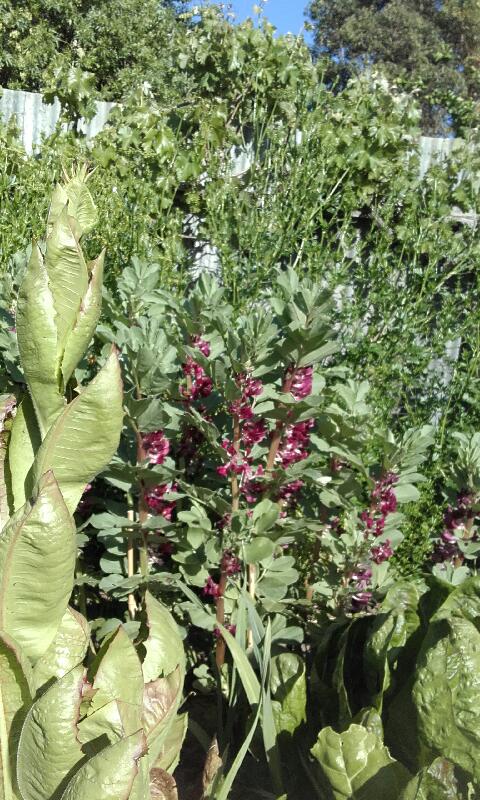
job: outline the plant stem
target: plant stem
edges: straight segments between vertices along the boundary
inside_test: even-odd
[[[285,426],[285,422],[278,419],[275,429],[273,433],[266,464],[266,471],[267,475],[270,475],[273,469],[275,461],[281,442]],[[294,378],[296,367],[289,369],[282,385],[282,393],[286,393],[290,392]]]
[[[133,534],[131,531],[128,536],[127,545],[127,573],[129,578],[134,576],[135,571],[135,559],[133,538]],[[134,620],[137,608],[134,593],[131,591],[128,595],[128,600],[127,602],[129,614],[131,619]],[[133,522],[134,520],[134,512],[133,508],[129,508],[127,514],[128,519]]]
[[[226,566],[223,557],[222,559],[220,580],[219,582],[218,595],[216,599],[216,620],[218,625],[224,625],[225,621],[225,614],[224,595],[227,583],[227,577]],[[219,629],[219,634],[216,645],[216,662],[218,670],[221,672],[225,659],[226,647],[225,641]]]
[[[142,529],[141,534],[142,543],[140,547],[139,554],[140,566],[142,577],[146,577],[149,571],[148,564],[148,555],[147,534]],[[145,498],[145,488],[143,483],[140,479],[139,484],[138,521],[142,524],[148,519],[149,513]],[[136,434],[137,446],[137,464],[141,464],[146,459],[146,454],[141,433],[137,430]]]
[[[236,473],[232,471],[231,478],[232,500],[232,513],[238,512],[239,508],[240,493],[238,477]],[[240,440],[241,436],[239,415],[235,414],[233,416],[233,444],[235,452],[238,456],[240,449]]]

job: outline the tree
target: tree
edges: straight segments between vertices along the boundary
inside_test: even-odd
[[[479,74],[480,56],[480,4],[474,0],[367,0],[312,0],[308,13],[315,27],[315,53],[329,56],[331,60],[330,77],[343,83],[357,70],[375,65],[404,88],[416,91],[422,101],[424,129],[435,134],[451,126],[458,130],[470,121],[480,96]]]
[[[125,91],[147,80],[161,95],[169,84],[168,76],[174,71],[178,71],[171,42],[173,33],[179,23],[175,11],[183,5],[172,0],[59,0],[55,3],[47,0],[0,0],[0,86],[34,91],[41,90],[51,81],[55,71],[72,66],[93,74],[95,87],[106,100],[119,100]]]

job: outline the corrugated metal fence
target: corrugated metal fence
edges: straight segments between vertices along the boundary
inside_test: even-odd
[[[53,133],[59,120],[61,109],[57,99],[51,104],[45,104],[40,93],[4,89],[0,89],[0,116],[5,124],[14,116],[21,133],[21,139],[27,153],[31,153],[40,146],[42,138]],[[105,102],[97,102],[97,112],[94,118],[89,122],[81,121],[81,129],[89,138],[93,138],[104,126],[113,104]]]

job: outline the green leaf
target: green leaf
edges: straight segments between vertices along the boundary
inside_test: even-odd
[[[36,663],[33,672],[33,676],[36,689],[42,688],[52,677],[60,678],[82,662],[87,650],[90,639],[90,629],[87,621],[78,611],[68,607],[64,614],[54,639],[47,650]]]
[[[72,514],[75,510],[86,486],[107,464],[117,448],[123,419],[121,375],[116,352],[112,352],[107,361],[93,381],[83,389],[80,395],[67,406],[48,433],[36,457],[33,470],[33,481],[38,481],[41,475],[48,470],[53,469],[67,506]]]
[[[478,781],[480,777],[480,763],[478,757],[480,749],[480,709],[478,701],[480,694],[480,635],[477,624],[459,616],[432,620],[420,651],[413,692],[413,698],[418,716],[418,729],[421,742],[434,755],[439,753],[460,766]]]
[[[140,731],[104,749],[85,763],[76,773],[61,796],[61,800],[91,800],[95,796],[104,800],[128,800],[134,781],[139,769],[138,761],[146,752],[146,742],[144,732]]]
[[[188,714],[182,714],[174,717],[165,735],[147,739],[149,747],[149,763],[156,767],[172,772],[176,769],[180,759],[180,755],[182,747],[188,727]],[[161,747],[158,746],[161,741]]]
[[[0,398],[0,531],[8,520],[10,514],[11,494],[11,477],[7,454],[7,450],[11,435],[11,430],[13,419],[12,413],[16,402],[14,395],[2,395]]]
[[[1,632],[0,637],[0,799],[9,800],[13,797],[13,793],[16,782],[15,760],[21,723],[30,705],[32,697],[32,683],[31,668],[29,663],[22,653],[20,647],[7,635]]]
[[[52,473],[45,474],[40,482],[38,494],[32,506],[28,504],[13,516],[0,536],[0,627],[17,641],[30,659],[34,662],[46,652],[55,636],[65,611],[73,586],[76,552],[75,527]]]
[[[141,708],[144,684],[140,661],[134,646],[121,625],[102,645],[89,670],[89,678],[93,677],[93,689],[95,693],[92,700],[91,707],[92,712],[111,700],[120,700],[133,706]]]
[[[306,721],[306,703],[307,699],[306,678],[306,668],[303,659],[294,653],[282,653],[272,658],[270,684],[273,703],[273,712],[277,734],[284,732],[292,734]]]
[[[405,503],[418,501],[420,498],[420,493],[418,489],[412,484],[400,484],[393,487],[393,491],[395,495],[398,502],[402,504]]]
[[[47,238],[46,245],[45,266],[48,277],[48,283],[53,301],[54,314],[53,318],[56,330],[56,359],[52,362],[58,368],[68,337],[74,326],[80,311],[81,304],[88,287],[88,272],[87,265],[76,234],[74,218],[68,216],[68,210],[66,205],[58,215]]]
[[[46,434],[51,425],[63,409],[65,402],[59,384],[59,367],[57,349],[56,313],[52,294],[49,285],[47,270],[38,246],[34,246],[26,272],[19,291],[16,320],[18,344],[21,364],[30,392],[42,437]]]
[[[56,222],[66,207],[68,216],[73,219],[76,227],[75,231],[78,238],[92,230],[98,222],[98,212],[86,184],[87,172],[85,167],[81,167],[64,185],[57,184],[53,193],[47,221],[47,233],[50,234]]]
[[[180,665],[180,671],[182,675],[182,683],[185,669],[185,658],[183,644],[176,624],[171,614],[148,590],[145,594],[145,606],[147,617],[148,636],[143,645],[146,652],[142,667],[145,683],[149,683],[160,676],[167,676],[171,673]]]
[[[261,534],[265,531],[272,527],[277,520],[279,515],[279,508],[278,504],[273,502],[266,498],[256,505],[252,516],[252,520],[254,524],[257,535]]]
[[[30,493],[27,489],[27,477],[33,464],[35,455],[41,444],[41,438],[32,401],[29,395],[25,394],[17,410],[12,426],[8,450],[9,473],[11,480],[12,502],[14,512],[21,508],[29,497]]]
[[[53,800],[60,796],[70,772],[82,760],[83,756],[76,735],[76,724],[79,718],[84,678],[84,669],[79,665],[57,681],[34,702],[23,724],[18,748],[17,767],[18,782],[23,800]]]
[[[398,800],[459,800],[459,792],[453,764],[443,758],[437,758],[432,764],[422,770],[410,781],[405,789]]]
[[[247,563],[256,563],[272,556],[275,549],[275,543],[266,537],[260,536],[254,538],[251,542],[245,545],[245,559]]]
[[[322,730],[311,752],[321,768],[321,772],[330,787],[334,800],[372,800],[377,797],[386,800],[398,800],[400,793],[405,786],[410,776],[403,766],[391,758],[387,749],[375,735],[359,725],[352,724],[344,733],[337,733],[329,727]]]
[[[234,663],[239,675],[250,705],[254,706],[259,703],[261,693],[260,684],[250,663],[245,652],[231,634],[223,626],[219,624],[219,628],[231,653]]]
[[[64,386],[66,385],[75,368],[87,349],[92,338],[101,313],[102,299],[103,268],[105,255],[103,251],[98,258],[89,264],[89,269],[91,273],[88,288],[82,302],[72,330],[69,334],[66,343],[61,366]]]

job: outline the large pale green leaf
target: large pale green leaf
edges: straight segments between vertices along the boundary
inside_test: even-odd
[[[377,797],[386,800],[398,800],[400,794],[410,778],[409,774],[402,765],[392,759],[387,749],[375,734],[358,725],[352,724],[344,733],[337,733],[330,727],[322,729],[311,752],[319,765],[322,775],[330,788],[334,800],[372,800]]]
[[[134,646],[121,625],[103,644],[94,661],[89,671],[89,677],[92,676],[94,693],[91,705],[91,713],[112,700],[120,700],[137,708],[140,716],[141,711],[144,685],[141,664]]]
[[[55,313],[54,319],[57,336],[57,360],[61,358],[69,333],[73,328],[79,313],[81,304],[88,287],[88,268],[81,248],[75,232],[75,222],[73,218],[69,217],[66,205],[57,217],[47,238],[46,246],[45,265]]]
[[[32,688],[31,668],[28,661],[21,651],[20,647],[6,634],[0,632],[0,800],[9,800],[13,797],[17,797],[15,790],[15,758],[20,726],[31,702]]]
[[[168,735],[164,739],[160,752],[156,746],[158,743],[158,739],[153,743],[151,756],[149,744],[149,762],[155,766],[171,773],[175,770],[179,762],[181,749],[188,729],[188,715],[185,713],[176,716],[173,721],[168,731]],[[155,760],[153,757],[153,750],[157,750]]]
[[[62,796],[62,800],[116,800],[128,800],[139,766],[139,759],[146,753],[146,742],[143,732],[140,731],[106,748],[86,762],[73,777]]]
[[[153,681],[162,676],[167,676],[179,666],[182,674],[182,682],[185,666],[185,658],[183,644],[176,623],[168,610],[147,591],[145,595],[145,605],[147,618],[148,636],[144,643],[145,651],[145,656],[142,667],[145,683]]]
[[[54,639],[47,650],[36,663],[33,671],[33,675],[36,689],[40,688],[53,677],[60,678],[83,661],[90,639],[90,632],[87,620],[78,612],[72,608],[68,607],[64,614]]]
[[[0,398],[0,531],[4,526],[10,517],[11,491],[11,478],[7,455],[7,450],[10,439],[11,429],[13,420],[12,416],[16,401],[14,395],[1,395]]]
[[[141,726],[140,711],[137,706],[117,700],[112,700],[86,716],[82,720],[78,725],[78,739],[84,746],[84,751],[88,754],[95,754],[107,743],[112,744],[139,730]]]
[[[36,416],[30,396],[26,393],[18,406],[12,426],[8,450],[8,465],[11,484],[12,504],[12,511],[16,511],[22,507],[30,496],[29,487],[27,490],[28,476],[34,461],[35,454],[41,445],[41,436]]]
[[[66,407],[44,440],[35,460],[33,471],[33,480],[38,481],[41,475],[48,470],[53,470],[69,510],[73,513],[82,495],[86,485],[105,467],[114,453],[118,445],[123,419],[121,374],[116,352],[112,352],[107,361],[93,381]]]
[[[480,761],[478,757],[480,750],[480,633],[476,624],[459,616],[453,616],[431,622],[420,653],[413,691],[413,699],[418,713],[418,728],[421,742],[433,755],[440,754],[461,766],[478,781],[480,780]]]
[[[29,388],[42,436],[46,434],[51,424],[61,411],[64,405],[64,398],[59,385],[59,372],[56,318],[53,298],[49,285],[48,276],[41,252],[35,245],[19,291],[16,320],[18,343],[21,363]]]
[[[183,673],[179,666],[171,674],[164,678],[160,678],[145,684],[143,699],[143,725],[148,739],[151,735],[158,736],[160,731],[170,724],[182,699]]]
[[[304,660],[294,653],[282,653],[272,658],[270,682],[274,720],[277,734],[284,732],[292,734],[306,719],[306,703],[307,699],[306,678],[306,669]]]
[[[98,258],[89,265],[91,272],[90,280],[86,294],[82,301],[78,315],[73,328],[67,338],[61,367],[64,385],[66,385],[75,368],[85,352],[92,338],[101,313],[104,252],[102,252]]]
[[[459,800],[458,787],[453,765],[444,758],[438,758],[428,767],[421,770],[408,784],[398,800]]]
[[[53,194],[49,211],[47,226],[47,231],[49,235],[55,223],[58,219],[66,206],[68,215],[74,222],[77,239],[90,231],[96,224],[98,220],[98,213],[86,183],[88,175],[85,167],[80,167],[64,185],[57,184]]]
[[[45,653],[55,636],[64,614],[73,586],[76,551],[75,526],[73,520],[66,507],[55,479],[50,471],[41,479],[38,494],[33,503],[16,512],[0,536],[0,628],[13,637],[31,660],[35,661]]]
[[[22,728],[18,749],[17,768],[18,782],[23,800],[56,800],[61,794],[71,771],[79,764],[83,756],[76,735],[76,725],[78,721],[84,680],[84,669],[79,665],[57,681],[38,698],[29,711]]]

